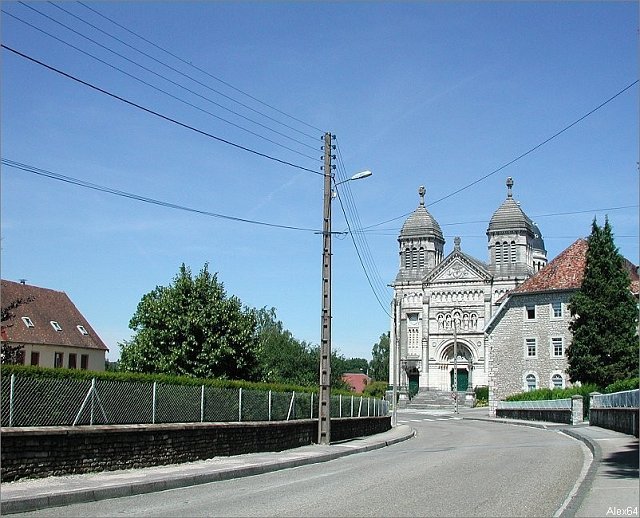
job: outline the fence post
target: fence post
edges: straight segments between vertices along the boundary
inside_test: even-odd
[[[341,419],[342,415],[342,396],[340,393],[339,398],[339,416]]]
[[[204,403],[205,391],[205,387],[203,384],[201,387],[201,393],[200,412],[201,415],[200,422],[204,422]]]
[[[241,422],[242,422],[242,387],[240,387],[239,390],[239,412],[238,421]]]
[[[314,394],[315,393],[311,392],[311,402],[310,409],[311,407],[310,414],[310,419],[313,419],[313,415],[314,401]]]
[[[10,390],[9,413],[9,427],[13,426],[13,420],[14,398],[15,376],[13,372],[10,378]]]
[[[572,396],[571,403],[571,424],[574,425],[579,424],[583,422],[583,396],[577,394]]]
[[[360,397],[358,413],[358,417],[361,417],[361,413],[362,407],[363,398],[362,396]]]
[[[95,378],[92,378],[91,389],[90,388],[91,394],[91,401],[90,420],[90,425],[93,425],[94,413],[95,392]]]
[[[155,424],[156,412],[156,396],[157,382],[155,381],[153,382],[152,393],[152,424]]]
[[[272,417],[272,392],[273,391],[269,390],[268,395],[268,420],[271,421]]]
[[[351,398],[350,413],[350,417],[354,418],[353,414],[354,410],[354,397],[352,394]]]
[[[287,417],[287,421],[289,421],[291,417],[294,406],[295,398],[295,391],[293,391],[290,403]]]

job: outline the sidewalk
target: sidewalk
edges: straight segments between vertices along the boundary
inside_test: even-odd
[[[608,517],[623,516],[636,517],[640,516],[639,455],[639,441],[635,437],[610,430],[585,424],[573,426],[556,423],[529,421],[488,417],[488,409],[476,408],[472,409],[460,409],[460,416],[465,419],[486,421],[541,428],[562,432],[579,440],[586,444],[593,456],[590,466],[576,493],[563,511],[560,517]]]
[[[1,503],[0,514],[10,514],[45,508],[152,492],[259,474],[314,463],[324,462],[348,455],[377,449],[409,439],[415,434],[409,426],[401,425],[385,433],[328,446],[312,445],[279,452],[254,453],[229,457],[218,457],[207,460],[174,465],[66,476],[24,480],[2,484],[0,490]]]

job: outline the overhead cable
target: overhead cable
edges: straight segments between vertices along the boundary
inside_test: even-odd
[[[21,57],[44,67],[61,75],[120,101],[155,116],[184,128],[218,141],[242,150],[285,165],[312,173],[321,175],[324,173],[301,166],[292,163],[257,151],[235,143],[194,127],[150,109],[85,81],[12,48],[2,43],[1,47]]]
[[[189,212],[211,217],[229,220],[244,223],[282,229],[301,231],[317,233],[318,229],[307,228],[277,224],[231,216],[198,209],[160,200],[155,199],[132,193],[88,182],[80,179],[39,168],[26,164],[7,159],[2,158],[1,161],[3,165],[41,176],[101,192],[167,208]]]

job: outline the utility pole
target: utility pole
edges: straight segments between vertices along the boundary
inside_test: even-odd
[[[458,354],[457,345],[457,326],[455,316],[453,319],[454,343],[454,366],[453,387],[455,406],[455,413],[457,414],[459,413],[458,408],[458,371],[457,358]]]
[[[393,348],[393,361],[391,366],[392,370],[393,390],[392,394],[393,402],[392,422],[392,426],[397,427],[397,412],[398,390],[398,368],[396,368],[397,362],[399,362],[399,349],[398,344],[399,344],[397,328],[397,300],[394,296],[393,303],[393,344],[390,344],[390,349]]]
[[[323,217],[323,247],[322,270],[322,299],[321,326],[319,400],[319,412],[318,444],[330,445],[330,405],[331,343],[331,261],[332,257],[331,244],[331,197],[332,193],[331,184],[333,171],[332,166],[332,134],[327,132],[324,136],[324,194]]]

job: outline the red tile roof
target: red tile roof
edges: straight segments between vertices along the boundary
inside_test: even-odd
[[[13,317],[7,322],[3,322],[2,331],[2,339],[13,342],[23,343],[66,346],[109,351],[107,347],[84,317],[64,292],[14,282],[1,279],[0,288],[0,296],[3,307],[18,299],[27,300],[31,298],[34,300],[23,304],[12,310]],[[28,317],[35,326],[30,328],[23,322],[22,317]],[[52,326],[51,321],[57,322],[62,330],[56,331]],[[82,334],[77,326],[82,326],[88,334]]]
[[[578,239],[537,273],[515,289],[511,293],[521,293],[542,292],[556,290],[563,290],[580,289],[586,265],[586,254],[588,247],[588,242],[584,239]],[[629,261],[625,259],[625,267],[629,273],[631,281],[631,289],[633,293],[638,294],[639,279],[636,267]]]
[[[371,379],[366,374],[360,373],[346,373],[342,375],[342,380],[350,386],[352,390],[358,393],[362,393]]]

